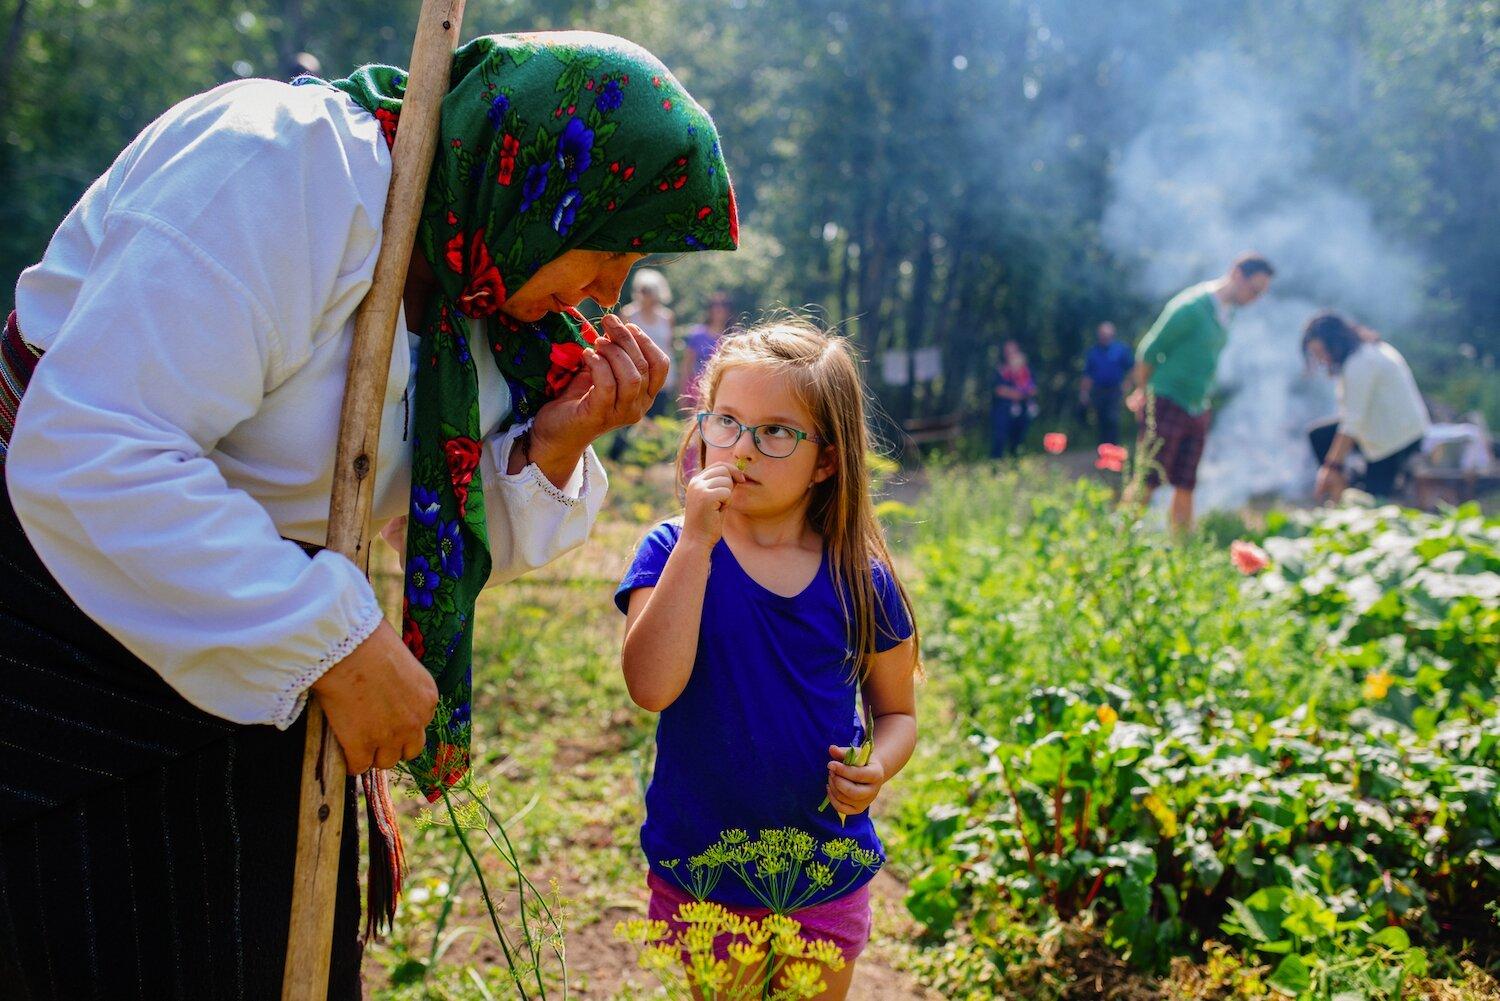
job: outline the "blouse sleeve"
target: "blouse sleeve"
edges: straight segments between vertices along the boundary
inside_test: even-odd
[[[274,308],[214,255],[173,225],[141,211],[112,211],[76,301],[25,392],[7,463],[7,482],[17,514],[43,562],[78,606],[196,706],[232,722],[290,725],[300,713],[308,686],[376,629],[382,614],[363,572],[332,551],[310,558],[297,546],[281,539],[268,513],[250,495],[230,487],[208,456],[223,435],[256,412],[288,358],[304,352],[314,317],[287,317],[288,304],[318,298],[297,285],[296,269],[277,277],[288,293]],[[293,238],[284,230],[275,236],[283,245]]]
[[[528,421],[488,440],[480,458],[492,568],[486,587],[506,582],[549,563],[583,544],[601,512],[607,488],[607,476],[592,447],[587,449],[568,482],[559,490],[533,462],[514,475],[506,474],[514,441],[532,426]]]

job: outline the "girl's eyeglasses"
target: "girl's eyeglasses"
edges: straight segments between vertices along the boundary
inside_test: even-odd
[[[820,445],[824,441],[816,436],[782,424],[745,425],[728,416],[709,412],[701,412],[696,415],[697,427],[704,443],[717,448],[729,448],[735,445],[743,433],[749,432],[757,449],[767,457],[782,458],[790,456],[801,441],[806,440]]]

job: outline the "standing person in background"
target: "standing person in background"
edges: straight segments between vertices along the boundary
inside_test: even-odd
[[[1305,359],[1324,368],[1338,380],[1339,414],[1309,428],[1309,441],[1319,465],[1314,497],[1337,502],[1349,482],[1344,467],[1349,454],[1357,449],[1368,463],[1361,485],[1377,498],[1391,495],[1397,475],[1418,452],[1430,422],[1428,411],[1405,359],[1395,348],[1381,339],[1377,333],[1333,312],[1315,314],[1303,330],[1302,348]]]
[[[728,330],[732,314],[732,307],[729,295],[724,292],[716,292],[709,298],[707,320],[695,325],[685,338],[682,359],[681,408],[689,413],[696,410],[699,398],[698,383],[721,339]]]
[[[661,272],[648,268],[640,268],[633,275],[631,285],[631,301],[621,308],[620,316],[641,329],[647,336],[669,359],[674,357],[674,315],[665,305],[671,301],[670,287]],[[624,458],[632,432],[632,426],[619,428],[611,442],[608,453],[611,460],[618,462]],[[669,372],[666,386],[653,402],[648,416],[658,416],[670,405],[667,401],[672,399],[676,376],[675,372]]]
[[[1241,255],[1224,276],[1188,288],[1171,299],[1137,348],[1133,390],[1126,404],[1140,422],[1138,454],[1152,465],[1146,480],[1146,501],[1164,477],[1174,489],[1170,515],[1173,528],[1183,532],[1192,525],[1197,468],[1202,456],[1211,419],[1209,399],[1218,360],[1226,342],[1234,311],[1255,301],[1266,292],[1276,271],[1265,257],[1253,253]]]
[[[997,366],[993,392],[991,458],[1003,458],[1009,455],[1018,455],[1036,409],[1036,385],[1028,366],[1026,357],[1017,341],[1010,339],[1004,342],[1001,365]]]
[[[633,275],[631,301],[620,310],[622,318],[638,327],[670,358],[675,357],[675,316],[668,307],[673,297],[664,274],[651,268],[640,268]],[[669,407],[677,382],[677,372],[669,373],[667,385],[653,404],[652,415],[660,414]]]
[[[1121,440],[1120,429],[1120,415],[1125,384],[1134,364],[1134,355],[1129,346],[1118,340],[1116,328],[1112,322],[1105,321],[1099,324],[1096,333],[1096,343],[1088,349],[1085,359],[1085,372],[1080,387],[1079,401],[1082,408],[1093,410],[1097,428],[1099,444],[1119,444]]]

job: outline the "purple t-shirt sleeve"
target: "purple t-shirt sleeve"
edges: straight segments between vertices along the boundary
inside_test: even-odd
[[[635,589],[653,587],[658,583],[664,567],[680,535],[681,525],[669,521],[656,525],[642,540],[615,594],[615,603],[622,613],[628,612],[630,595]]]
[[[873,567],[873,579],[879,607],[876,620],[876,652],[886,652],[913,636],[914,628],[901,597],[900,590],[891,572],[884,564],[876,562]]]

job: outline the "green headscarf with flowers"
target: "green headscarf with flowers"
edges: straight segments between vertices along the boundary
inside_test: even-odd
[[[442,103],[438,149],[423,207],[416,248],[431,266],[440,285],[418,327],[422,339],[415,384],[411,512],[408,520],[403,637],[437,680],[441,702],[416,771],[429,798],[461,778],[468,765],[474,606],[491,568],[479,465],[482,432],[471,319],[487,319],[488,352],[510,389],[511,411],[501,428],[529,419],[581,369],[583,351],[596,334],[579,313],[551,314],[538,324],[520,324],[499,311],[506,298],[542,266],[570,249],[649,253],[736,249],[738,233],[733,191],[711,119],[655,57],[624,39],[584,31],[478,37],[455,51],[450,92]],[[333,84],[379,118],[388,143],[394,141],[405,85],[405,72],[392,67],[368,66]]]

